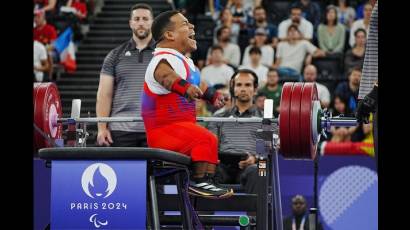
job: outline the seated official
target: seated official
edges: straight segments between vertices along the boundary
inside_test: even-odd
[[[217,168],[216,178],[219,183],[231,184],[240,183],[245,192],[250,193],[257,193],[257,189],[256,179],[258,175],[256,165],[258,157],[256,154],[256,131],[261,128],[262,123],[244,123],[210,122],[207,128],[218,136],[219,140],[219,152],[220,162]],[[230,90],[232,95],[234,95],[234,103],[232,108],[216,115],[218,117],[263,117],[263,113],[255,106],[253,100],[258,88],[258,79],[256,75],[253,71],[246,69],[239,69],[232,77],[230,83]],[[241,154],[245,157],[237,156]]]

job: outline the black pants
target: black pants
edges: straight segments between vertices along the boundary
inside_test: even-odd
[[[254,165],[251,165],[246,168],[243,171],[240,177],[240,183],[246,193],[253,194],[258,194],[259,192],[259,187],[257,182],[258,180],[258,171],[257,164],[252,164]]]
[[[219,183],[230,184],[241,184],[241,186],[247,194],[248,193],[253,194],[257,194],[259,188],[257,183],[258,173],[257,165],[255,164],[249,166],[242,171],[238,166],[223,164],[225,163],[220,163],[217,168],[217,179]]]
[[[112,132],[111,130],[111,134],[113,141],[112,147],[147,147],[146,133],[121,131],[117,131],[113,130]]]

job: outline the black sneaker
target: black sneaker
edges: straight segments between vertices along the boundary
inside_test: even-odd
[[[200,196],[212,199],[222,199],[227,198],[233,195],[234,194],[232,189],[225,188],[213,182],[214,181],[210,178],[205,176],[206,177],[199,179],[195,180],[195,181],[191,180],[189,186],[189,191],[188,189],[189,194],[196,196]]]

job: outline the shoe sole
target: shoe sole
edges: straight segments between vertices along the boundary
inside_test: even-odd
[[[231,188],[230,192],[224,194],[219,196],[214,195],[206,193],[199,191],[196,190],[190,187],[188,191],[189,194],[193,196],[202,197],[210,199],[225,199],[230,197],[235,194]]]

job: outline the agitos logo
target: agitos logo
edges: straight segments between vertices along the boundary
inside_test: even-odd
[[[92,198],[99,197],[107,198],[113,193],[116,188],[117,182],[117,177],[115,172],[109,165],[102,163],[95,163],[86,168],[83,173],[81,180],[82,188],[86,195]],[[106,187],[105,191],[101,191],[101,189],[96,189],[95,187],[101,188],[103,183]],[[95,181],[98,181],[99,186],[95,186]]]

